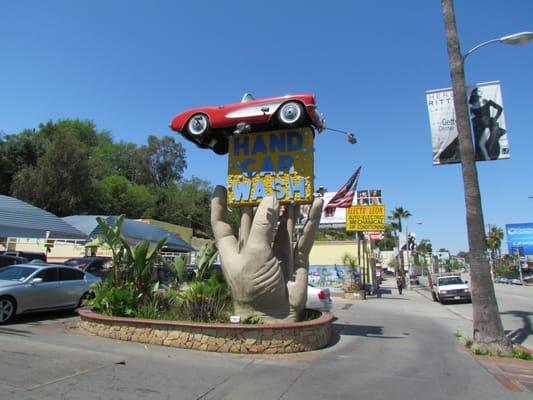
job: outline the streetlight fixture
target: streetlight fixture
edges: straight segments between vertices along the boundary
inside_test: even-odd
[[[482,211],[480,191],[469,117],[464,69],[464,62],[467,56],[478,49],[492,43],[520,44],[529,42],[533,37],[533,33],[527,32],[506,36],[479,44],[473,48],[463,56],[461,53],[455,18],[453,0],[441,0],[446,31],[451,77],[453,86],[454,102],[464,188],[468,240],[471,259],[471,284],[473,295],[473,338],[475,342],[487,345],[495,345],[504,350],[509,350],[510,343],[505,335],[490,274],[490,270],[485,253],[486,249],[484,220]]]
[[[514,45],[523,45],[528,43],[533,40],[533,32],[520,32],[522,33],[517,33],[486,41],[479,44],[474,47],[467,52],[463,56],[463,62],[467,57],[467,56],[480,48],[490,44],[497,43],[509,44]]]

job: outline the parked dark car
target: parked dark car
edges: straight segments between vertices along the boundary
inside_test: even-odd
[[[22,257],[28,260],[29,261],[31,261],[36,259],[41,260],[46,263],[47,262],[47,258],[45,253],[41,252],[19,251],[6,251],[1,254],[5,255],[18,257]]]
[[[21,257],[13,256],[2,254],[0,256],[0,268],[11,265],[18,264],[27,263],[28,259]]]
[[[74,258],[68,260],[64,262],[65,265],[81,270],[88,272],[93,275],[97,276],[103,279],[107,276],[110,271],[111,267],[111,257],[99,256],[90,256],[86,257],[82,257]]]
[[[421,284],[419,282],[419,278],[420,277],[412,275],[414,276],[410,276],[410,284],[413,285],[417,285]]]

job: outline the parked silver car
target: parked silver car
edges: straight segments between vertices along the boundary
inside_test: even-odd
[[[101,279],[88,273],[70,267],[50,264],[45,265],[27,264],[19,264],[0,268],[0,324],[6,323],[16,315],[24,313],[62,309],[73,309],[83,305],[91,296],[91,286]]]
[[[319,288],[312,285],[308,283],[307,292],[307,300],[305,308],[312,309],[324,312],[328,312],[331,311],[332,305],[332,301],[329,288]]]

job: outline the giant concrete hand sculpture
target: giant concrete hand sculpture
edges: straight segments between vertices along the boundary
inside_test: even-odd
[[[292,234],[297,206],[288,206],[280,217],[280,207],[278,201],[272,197],[265,197],[258,207],[254,217],[252,206],[241,207],[242,212],[239,241],[234,235],[230,226],[226,221],[227,203],[227,195],[225,187],[217,186],[211,204],[211,223],[220,255],[223,272],[232,292],[235,312],[243,320],[250,317],[259,318],[265,322],[295,321],[304,308],[307,297],[309,255],[319,223],[323,204],[322,198],[315,198],[304,226],[302,234],[296,243],[293,243]]]

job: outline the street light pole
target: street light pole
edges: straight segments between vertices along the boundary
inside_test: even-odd
[[[455,19],[453,0],[441,0],[443,10],[446,32],[454,101],[463,179],[466,210],[466,218],[469,248],[471,259],[471,281],[473,309],[473,339],[477,343],[502,349],[506,351],[510,349],[510,343],[505,335],[498,309],[493,285],[490,276],[488,261],[486,256],[485,232],[477,170],[474,157],[474,150],[470,130],[464,69],[464,59],[461,54]]]

